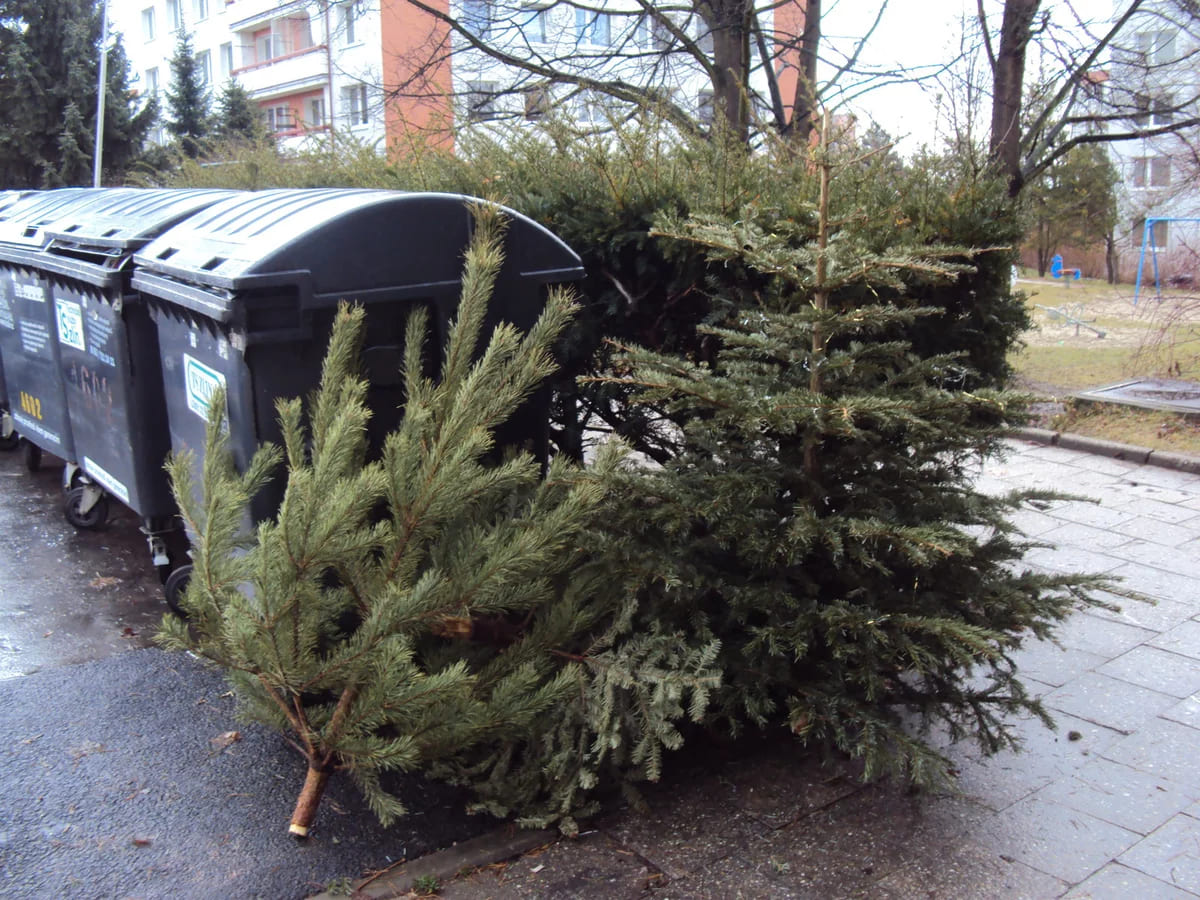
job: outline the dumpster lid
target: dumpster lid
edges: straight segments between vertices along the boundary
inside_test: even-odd
[[[461,274],[462,254],[473,227],[470,204],[484,202],[458,194],[329,189],[275,190],[243,194],[220,202],[177,225],[144,247],[135,257],[136,268],[185,282],[234,291],[261,283],[265,277],[293,275],[306,281],[314,294],[336,293],[342,296],[385,287],[426,285],[443,289],[456,287]],[[522,277],[558,282],[583,277],[579,257],[554,234],[516,211],[504,209],[508,224],[507,236]]]
[[[171,226],[206,207],[241,193],[237,191],[209,189],[130,189],[112,189],[87,204],[73,206],[44,229],[54,241],[50,249],[63,244],[128,250],[140,247]]]
[[[45,232],[45,227],[56,221],[77,206],[83,206],[106,193],[106,188],[64,188],[35,193],[21,199],[0,212],[0,244],[14,245],[18,247],[40,249],[48,242],[49,237]]]

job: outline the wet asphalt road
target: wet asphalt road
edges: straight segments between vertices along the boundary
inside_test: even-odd
[[[305,771],[301,757],[276,734],[236,722],[233,703],[219,674],[187,656],[148,649],[154,629],[166,609],[135,518],[115,504],[108,526],[94,532],[76,532],[60,514],[60,468],[49,461],[45,471],[26,473],[19,454],[0,453],[0,684],[0,896],[16,898],[293,898],[437,849],[495,823],[463,815],[463,799],[447,788],[408,778],[395,786],[413,814],[389,830],[381,829],[347,778],[334,777],[311,839],[301,845],[286,835],[287,823]]]

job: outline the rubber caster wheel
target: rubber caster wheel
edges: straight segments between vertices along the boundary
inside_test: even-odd
[[[0,436],[0,451],[11,451],[16,449],[20,442],[20,437],[15,431],[6,436]]]
[[[42,463],[42,451],[40,447],[26,440],[24,440],[22,449],[25,468],[31,473],[35,473],[39,471]]]
[[[68,522],[75,527],[81,529],[93,529],[99,527],[107,520],[108,512],[108,504],[106,498],[101,496],[91,508],[85,512],[82,509],[86,487],[71,488],[66,494],[64,505],[64,513]]]
[[[192,575],[193,567],[190,563],[174,569],[167,577],[164,584],[164,593],[167,604],[174,613],[182,618],[187,618],[186,612],[182,607],[180,602]]]

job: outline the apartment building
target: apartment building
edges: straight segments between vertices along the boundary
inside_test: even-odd
[[[1152,225],[1148,246],[1155,247],[1165,278],[1200,278],[1200,223],[1182,221],[1200,216],[1200,127],[1108,144],[1111,156],[1121,180],[1118,193],[1120,217],[1116,247],[1123,277],[1133,278],[1141,254],[1147,218],[1173,218],[1180,221],[1158,221]],[[1200,113],[1200,22],[1180,0],[1149,0],[1129,22],[1113,50],[1107,78],[1100,86],[1106,109],[1123,112],[1123,117],[1107,125],[1110,135],[1136,129],[1164,129]]]
[[[111,26],[122,33],[136,88],[145,95],[162,95],[170,83],[170,64],[180,28],[190,32],[201,72],[215,99],[229,78],[236,78],[259,104],[268,127],[286,143],[295,144],[339,132],[380,146],[419,133],[446,139],[461,125],[537,119],[553,106],[564,108],[581,123],[602,124],[612,105],[603,92],[584,90],[510,63],[516,59],[544,71],[571,72],[601,81],[654,86],[665,97],[702,121],[712,116],[711,78],[682,46],[685,41],[711,53],[711,38],[698,14],[673,13],[671,29],[649,20],[634,0],[575,5],[559,0],[431,0],[431,5],[456,17],[468,34],[455,33],[443,22],[403,0],[108,0]],[[795,54],[780,42],[802,30],[805,0],[789,0],[783,4],[764,3],[764,32],[773,35],[770,51],[783,96],[791,96],[795,82]],[[759,98],[768,96],[767,76],[761,70],[750,87]],[[509,62],[472,46],[475,39],[500,50]]]

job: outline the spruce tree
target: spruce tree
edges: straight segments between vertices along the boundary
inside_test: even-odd
[[[168,110],[167,129],[176,137],[183,153],[193,159],[200,155],[212,126],[208,90],[201,77],[193,49],[192,35],[180,28],[174,55],[170,61],[171,81],[166,93]]]
[[[505,323],[482,337],[486,306],[502,257],[495,213],[481,212],[467,257],[459,312],[449,331],[438,378],[428,378],[427,316],[415,311],[409,320],[403,369],[407,398],[401,425],[386,439],[381,459],[368,459],[366,389],[356,367],[364,313],[348,307],[339,312],[318,389],[305,408],[298,399],[277,402],[284,448],[263,447],[241,474],[234,468],[219,419],[211,421],[202,462],[185,453],[170,463],[175,494],[193,539],[194,571],[181,602],[190,618],[165,621],[162,639],[168,647],[190,649],[226,668],[244,716],[288,733],[307,761],[307,777],[292,820],[291,833],[306,835],[332,771],[348,770],[385,824],[404,810],[384,789],[379,778],[387,770],[418,770],[475,788],[485,808],[539,814],[568,828],[605,765],[653,774],[663,747],[678,742],[672,721],[702,706],[715,647],[688,648],[676,635],[635,634],[628,575],[608,564],[598,521],[611,515],[606,487],[623,456],[617,444],[606,448],[588,470],[556,458],[544,474],[538,459],[495,447],[495,431],[555,368],[550,349],[574,311],[567,295],[554,291],[541,317],[525,336]],[[278,514],[246,533],[246,504],[282,461],[287,482]]]
[[[262,115],[262,111],[251,97],[248,91],[234,79],[230,79],[226,84],[218,100],[218,111],[216,119],[216,138],[228,142],[248,141],[254,143],[266,140],[269,136]]]
[[[756,307],[744,305],[722,326],[702,329],[720,350],[705,362],[625,346],[610,380],[635,391],[635,400],[654,410],[679,452],[660,468],[629,474],[632,510],[613,526],[633,536],[656,568],[654,614],[661,627],[686,630],[695,642],[720,641],[722,685],[713,695],[705,721],[732,731],[786,729],[813,746],[838,750],[865,761],[865,776],[896,775],[929,787],[950,779],[949,761],[922,736],[921,727],[943,726],[953,738],[973,738],[989,752],[1015,743],[1005,717],[1015,713],[1046,714],[1018,679],[1010,654],[1026,640],[1042,638],[1101,582],[1093,577],[1042,574],[1019,565],[1028,543],[1007,520],[1012,511],[1042,495],[991,497],[973,490],[970,475],[981,458],[1000,453],[1004,426],[1021,419],[1021,398],[991,389],[965,391],[962,353],[921,357],[896,336],[939,309],[886,304],[840,306],[831,300],[856,284],[884,296],[900,289],[906,270],[951,279],[962,266],[943,261],[964,254],[963,248],[905,249],[897,241],[882,249],[863,239],[860,216],[832,222],[828,210],[834,165],[825,151],[817,160],[822,189],[811,222],[788,223],[750,206],[740,216],[661,220],[660,233],[706,249],[711,262],[745,267],[768,280]],[[796,230],[813,237],[798,243]]]

